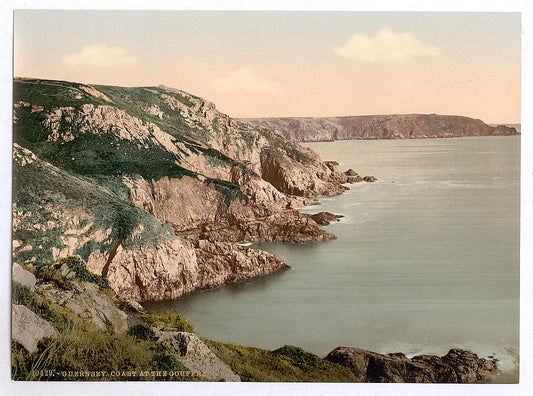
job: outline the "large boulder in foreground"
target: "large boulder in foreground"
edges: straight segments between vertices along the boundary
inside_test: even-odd
[[[51,324],[38,316],[24,305],[12,305],[12,340],[17,342],[22,345],[25,349],[31,353],[36,352],[38,343],[40,340],[48,337],[53,338],[58,334]]]
[[[179,359],[190,371],[208,379],[216,381],[233,382],[240,382],[240,377],[232,372],[229,366],[221,360],[200,340],[196,334],[188,332],[183,332],[156,330],[156,335],[158,338],[158,342],[165,344],[167,348],[172,349],[179,355]]]
[[[391,383],[474,383],[485,379],[498,368],[496,361],[480,358],[473,352],[462,349],[451,349],[445,356],[421,355],[408,359],[404,353],[381,354],[358,348],[338,347],[327,355],[325,359],[342,365],[348,368],[357,375],[362,382]]]

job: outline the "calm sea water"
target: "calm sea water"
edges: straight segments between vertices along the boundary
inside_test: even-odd
[[[362,175],[374,175],[380,180],[375,183],[357,183],[341,196],[321,199],[320,206],[304,208],[305,212],[329,211],[346,216],[341,221],[325,228],[338,236],[338,240],[305,244],[275,243],[256,243],[252,246],[280,256],[291,266],[291,270],[147,306],[153,310],[172,310],[186,314],[200,334],[209,338],[274,349],[285,344],[297,345],[322,356],[338,346],[354,346],[384,353],[400,351],[412,356],[419,353],[444,354],[452,347],[468,348],[483,356],[494,356],[500,360],[501,374],[492,381],[512,382],[517,380],[519,297],[519,208],[520,136],[498,137],[407,140],[347,141],[306,144],[325,159],[338,161],[341,169],[353,168]]]

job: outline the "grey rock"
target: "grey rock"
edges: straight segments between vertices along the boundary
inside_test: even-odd
[[[58,334],[51,324],[38,316],[28,308],[22,305],[12,305],[12,340],[18,342],[27,350],[31,353],[36,351],[38,343],[41,340],[48,337],[53,338]]]
[[[126,303],[127,303],[129,307],[138,312],[144,312],[145,310],[143,306],[136,301],[134,300],[127,300]]]
[[[34,275],[30,272],[24,269],[23,267],[16,263],[13,263],[13,281],[15,281],[32,289],[35,287],[36,283],[36,279]]]
[[[196,373],[206,378],[217,381],[240,382],[240,377],[232,372],[230,368],[221,360],[200,340],[196,334],[187,332],[177,332],[156,330],[155,332],[159,342],[165,343],[176,351],[180,356],[179,360],[192,372]]]
[[[127,329],[127,314],[116,307],[111,299],[94,284],[89,282],[84,283],[72,282],[73,287],[72,290],[62,290],[54,288],[46,288],[39,286],[44,295],[52,301],[71,310],[79,316],[86,319],[90,319],[95,326],[102,330],[106,330],[110,324],[117,333],[124,333]]]

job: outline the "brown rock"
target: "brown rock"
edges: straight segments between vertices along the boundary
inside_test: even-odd
[[[328,212],[321,212],[314,214],[310,215],[310,216],[317,224],[322,225],[328,225],[333,222],[337,221],[344,216],[340,215],[338,215]]]
[[[344,172],[347,176],[356,176],[359,174],[353,170],[354,169],[351,169],[351,168]]]
[[[386,382],[399,383],[403,382],[416,383],[469,383],[481,381],[489,376],[497,367],[497,363],[493,360],[481,359],[473,352],[461,349],[452,349],[445,355],[441,357],[429,355],[416,356],[411,359],[407,358],[403,353],[381,354],[357,348],[338,347],[327,355],[325,359],[349,368],[353,372],[364,382]]]
[[[373,182],[378,181],[376,180],[378,179],[373,176],[364,176],[362,180],[366,182]]]
[[[514,128],[500,125],[496,127],[488,125],[480,120],[467,117],[452,115],[422,114],[395,114],[391,115],[382,115],[306,118],[298,117],[241,119],[251,125],[275,129],[288,139],[300,142],[360,139],[426,138],[474,136],[512,135],[521,134]]]

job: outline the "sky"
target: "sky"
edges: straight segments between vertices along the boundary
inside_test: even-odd
[[[14,76],[68,80],[85,83],[128,86],[165,85],[180,89],[214,102],[218,109],[234,117],[303,116],[311,117],[377,114],[420,113],[455,114],[481,119],[488,123],[520,123],[521,56],[521,15],[515,12],[428,12],[223,11],[57,11],[17,10],[14,14]]]

